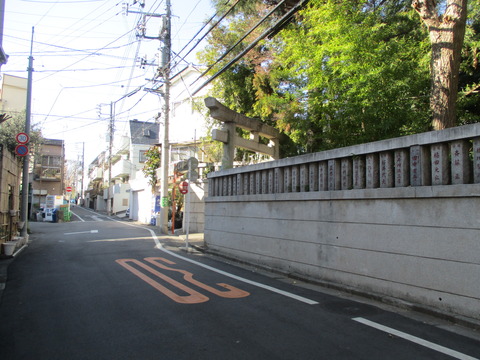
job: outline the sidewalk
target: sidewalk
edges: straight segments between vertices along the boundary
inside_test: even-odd
[[[110,215],[117,220],[127,222],[144,227],[147,227],[154,231],[157,236],[165,243],[170,246],[175,246],[181,248],[185,248],[187,238],[186,234],[182,233],[182,229],[175,230],[173,235],[169,229],[169,234],[165,234],[160,231],[159,227],[134,221],[127,218],[124,213],[121,213],[117,215]],[[188,236],[188,246],[194,249],[201,252],[206,252],[207,247],[204,241],[204,233],[190,233]],[[109,216],[105,212],[101,211],[95,211],[105,216]]]
[[[194,233],[188,235],[188,246],[196,250],[201,252],[205,252],[207,248],[205,243],[204,240],[204,234],[202,233]],[[185,247],[187,243],[187,236],[184,234],[179,234],[175,239],[173,234],[172,236],[168,238],[176,242],[181,247]],[[163,235],[167,237],[169,236],[167,235]]]
[[[7,270],[9,265],[14,261],[15,257],[19,255],[26,247],[28,245],[25,245],[18,249],[17,249],[15,253],[11,256],[0,255],[0,305],[1,303],[2,296],[6,285],[7,279]]]

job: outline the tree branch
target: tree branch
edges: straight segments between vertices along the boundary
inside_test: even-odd
[[[475,93],[478,93],[480,89],[480,84],[477,84],[477,85],[468,91],[466,92],[464,92],[464,96],[468,96]]]
[[[439,17],[436,11],[436,0],[412,0],[412,6],[416,12],[420,15],[421,18],[427,26],[434,24],[438,24],[440,21]]]

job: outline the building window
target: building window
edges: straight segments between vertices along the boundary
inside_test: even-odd
[[[140,150],[139,153],[139,162],[141,163],[145,163],[147,159],[146,156],[146,154],[147,150]]]
[[[45,167],[51,167],[60,168],[61,166],[62,158],[59,156],[53,156],[43,155],[42,158],[42,166]]]
[[[61,181],[62,165],[62,156],[56,156],[42,155],[41,158],[41,164],[37,164],[35,167],[34,180],[40,180],[40,179]]]

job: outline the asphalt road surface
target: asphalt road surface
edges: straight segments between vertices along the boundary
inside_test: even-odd
[[[394,311],[307,286],[223,261],[199,252],[186,252],[179,249],[179,242],[155,235],[152,226],[137,226],[128,222],[117,221],[75,206],[73,221],[69,223],[31,223],[31,243],[8,267],[8,279],[0,304],[0,359],[96,359],[210,359],[382,359],[480,359],[480,337],[473,331],[447,326],[439,320],[432,323],[405,312]]]

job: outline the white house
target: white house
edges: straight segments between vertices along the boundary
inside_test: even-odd
[[[129,217],[133,220],[139,221],[143,223],[149,223],[154,211],[155,194],[153,193],[152,188],[148,183],[148,179],[144,175],[142,171],[146,159],[145,154],[147,150],[158,143],[158,134],[159,124],[134,120],[129,122],[129,135],[123,140],[128,143],[128,153],[125,153],[119,165],[120,171],[114,172],[112,167],[112,175],[117,174],[114,176],[122,175],[121,171],[125,171],[124,174],[128,174],[128,179],[122,176],[122,182],[126,185],[125,194],[128,193],[128,204],[122,210],[130,209],[130,213]]]
[[[112,160],[112,184],[109,192],[103,184],[108,183],[108,160],[103,152],[89,167],[90,175],[90,184],[86,193],[87,206],[99,210],[107,210],[107,201],[111,202],[112,213],[121,213],[129,209],[129,218],[149,225],[158,207],[158,188],[153,190],[142,171],[145,160],[145,152],[154,145],[160,145],[163,129],[161,117],[160,124],[135,120],[129,121],[128,133],[115,137]],[[194,67],[188,66],[172,78],[170,91],[171,107],[169,126],[170,163],[194,156],[202,160],[203,156],[199,151],[199,140],[207,134],[205,114],[206,110],[203,101],[207,90],[200,91],[195,98],[191,97],[192,85],[201,72]],[[103,188],[103,194],[99,194],[96,201],[91,200],[96,193],[100,193]],[[203,188],[201,180],[197,185]]]

